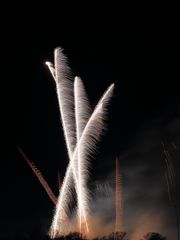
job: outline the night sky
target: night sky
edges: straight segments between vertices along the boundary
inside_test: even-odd
[[[165,163],[163,155],[161,141],[165,143],[171,154],[176,174],[177,185],[176,190],[178,203],[180,196],[178,192],[180,181],[178,174],[180,167],[180,99],[179,78],[179,59],[176,34],[157,31],[122,30],[120,26],[115,27],[91,28],[91,26],[67,26],[57,22],[47,24],[42,21],[37,22],[32,18],[28,21],[25,16],[26,25],[23,25],[23,18],[15,19],[5,23],[1,23],[1,43],[0,47],[1,59],[1,114],[2,126],[1,175],[1,203],[0,208],[2,237],[19,234],[27,235],[36,229],[47,231],[51,220],[54,207],[44,190],[16,148],[18,144],[40,170],[56,194],[58,193],[57,186],[57,173],[58,169],[63,178],[68,161],[61,125],[54,81],[44,63],[48,60],[53,61],[53,52],[55,47],[61,46],[68,57],[70,66],[74,76],[78,75],[83,79],[89,98],[93,108],[107,87],[113,82],[115,83],[115,92],[109,108],[108,122],[108,129],[99,146],[98,151],[91,163],[91,185],[97,181],[113,181],[115,166],[115,157],[119,156],[123,181],[124,203],[124,231],[133,231],[141,215],[146,215],[150,208],[149,221],[164,216],[164,225],[158,228],[166,235],[175,237],[175,227],[174,218],[169,205],[164,179]]]

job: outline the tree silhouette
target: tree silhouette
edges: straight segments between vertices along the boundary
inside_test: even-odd
[[[166,237],[163,237],[161,234],[157,233],[148,233],[147,236],[146,234],[142,240],[166,240]]]

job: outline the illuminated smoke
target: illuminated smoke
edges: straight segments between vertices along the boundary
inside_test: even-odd
[[[104,182],[102,183],[97,183],[96,186],[95,191],[96,195],[98,194],[102,195],[107,198],[108,198],[114,195],[114,191],[110,185],[109,182]]]

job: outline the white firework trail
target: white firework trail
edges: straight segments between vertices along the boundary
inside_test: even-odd
[[[81,192],[81,200],[80,198],[81,203],[84,207],[86,219],[89,214],[89,203],[90,197],[89,192],[87,188],[87,183],[89,175],[89,162],[91,154],[93,154],[96,148],[96,144],[100,139],[101,134],[104,127],[104,120],[106,113],[106,107],[112,95],[113,87],[113,85],[111,85],[101,99],[97,105],[93,113],[89,119],[85,127],[81,138],[79,139],[77,147],[77,152],[75,156],[79,159],[78,163],[80,164],[79,167],[80,176],[81,180],[79,183],[81,184],[80,188]]]
[[[83,131],[90,116],[91,111],[90,108],[88,98],[82,81],[79,77],[75,77],[74,86],[74,92],[75,112],[76,130],[76,134],[77,142],[79,141]],[[78,195],[77,193],[78,199],[78,205],[79,225],[79,230],[81,234],[82,226],[83,222],[85,222],[87,231],[89,231],[87,221],[87,215],[86,217],[87,212],[86,205],[82,204],[87,201],[86,200],[89,194],[88,193],[85,180],[83,174],[84,169],[83,168],[83,160],[85,159],[81,159],[81,155],[79,153],[79,148],[77,148],[77,162],[78,170],[77,168],[78,176]],[[84,216],[82,216],[82,211],[84,205]],[[80,147],[83,148],[83,146]]]
[[[71,160],[69,163],[60,192],[56,209],[50,231],[50,234],[53,239],[56,235],[55,234],[61,234],[61,230],[59,230],[59,226],[63,224],[64,217],[62,213],[64,205],[62,203],[63,200],[68,201],[69,196],[68,195],[70,180],[70,176],[71,168],[77,160],[77,152],[79,158],[83,159],[82,166],[83,172],[82,172],[84,183],[86,183],[88,179],[88,167],[89,159],[96,149],[96,146],[102,134],[105,129],[105,122],[108,104],[113,94],[114,84],[112,84],[107,90],[99,101],[94,111],[90,117],[77,144]],[[87,212],[89,211],[89,200],[87,194],[82,203]],[[82,195],[85,196],[84,192]]]
[[[74,104],[73,87],[72,76],[71,71],[67,63],[67,59],[63,52],[62,48],[56,48],[54,52],[54,57],[55,67],[51,62],[46,62],[46,66],[47,65],[55,81],[56,85],[57,95],[59,106],[61,118],[64,134],[67,150],[68,151],[69,161],[71,161],[76,142],[75,120],[74,115]],[[71,166],[71,170],[69,174],[69,181],[67,189],[62,188],[61,191],[62,196],[67,195],[68,197],[63,198],[62,208],[61,210],[61,214],[64,219],[68,219],[68,214],[69,206],[68,204],[71,199],[73,199],[72,195],[72,191],[71,189],[73,185],[73,180],[74,180],[77,193],[78,195],[77,182],[77,178],[75,170],[76,168],[75,163]],[[66,200],[69,199],[69,201]]]
[[[49,63],[48,66],[53,76],[56,83],[58,100],[62,122],[63,129],[66,143],[69,157],[69,159],[71,159],[76,143],[76,132],[75,128],[74,109],[73,87],[72,76],[71,71],[67,63],[67,59],[65,55],[63,53],[61,48],[56,48],[54,54],[55,67],[53,69],[53,65]]]
[[[48,67],[56,83],[56,76],[55,69],[53,63],[52,63],[48,61],[45,62],[45,63]]]
[[[68,153],[70,160],[69,169],[64,180],[63,185],[60,192],[61,200],[60,208],[61,210],[61,218],[66,218],[68,206],[68,202],[71,192],[72,172],[75,182],[75,186],[78,198],[79,208],[79,212],[83,212],[83,216],[86,222],[85,212],[83,208],[84,205],[83,202],[86,202],[88,198],[87,198],[86,194],[82,194],[83,185],[78,183],[80,182],[77,179],[77,174],[76,172],[78,160],[72,163],[72,151],[74,144],[72,144],[74,141],[74,129],[72,117],[73,117],[73,104],[72,83],[69,79],[70,74],[70,70],[67,65],[67,61],[60,48],[55,50],[55,70],[53,66],[54,65],[49,62],[46,63],[48,66],[55,80],[57,87],[57,91],[62,121],[64,132]],[[77,137],[79,137],[87,120],[88,115],[84,114],[82,119],[80,121],[76,120],[77,133]],[[80,103],[80,98],[78,101],[78,93],[77,95],[76,101],[82,108],[82,114],[84,109],[86,108],[84,103],[84,108],[82,103]],[[81,91],[79,91],[80,97],[84,95],[85,96],[83,89],[83,85],[81,83]],[[75,81],[77,86],[79,81],[77,77]],[[68,112],[72,113],[71,116],[64,114]],[[78,170],[82,169],[81,164],[78,166]],[[82,175],[81,179],[85,179]],[[78,187],[82,185],[82,189]],[[85,197],[78,197],[83,195]],[[69,122],[68,119],[72,119]],[[103,99],[104,104],[105,99]],[[80,164],[82,162],[79,160]],[[62,214],[63,210],[65,212]],[[58,231],[57,229],[54,231]],[[81,223],[81,216],[80,221]],[[85,189],[86,185],[84,188]]]
[[[55,69],[52,63],[46,61],[46,65],[48,66],[51,73],[56,83],[58,99],[63,128],[69,157],[70,161],[71,161],[72,156],[75,145],[75,127],[74,110],[73,87],[71,79],[71,74],[70,69],[67,64],[67,59],[60,48],[55,49]],[[69,171],[68,186],[68,190],[62,188],[61,193],[63,197],[63,200],[61,212],[65,210],[65,213],[61,215],[67,217],[68,207],[68,203],[67,199],[73,199],[69,196],[71,195],[72,180],[74,179],[76,192],[77,192],[78,199],[81,199],[81,191],[78,187],[77,162],[74,161],[71,165],[71,170]],[[79,90],[80,95],[76,97],[78,104],[82,107],[82,111],[79,111],[83,120],[77,120],[78,124],[77,137],[82,133],[83,127],[88,119],[89,115],[84,112],[88,113],[89,109],[87,108],[88,104],[88,100],[86,98],[86,94],[82,84],[81,85],[81,90]],[[83,213],[87,226],[87,222],[84,211],[84,207],[81,203],[81,200],[78,200],[79,206],[79,212]],[[84,104],[80,104],[80,100],[77,99],[83,97],[82,102],[84,99]],[[81,112],[85,114],[83,116],[82,116]],[[81,218],[81,215],[78,217]],[[88,230],[88,225],[87,228]]]

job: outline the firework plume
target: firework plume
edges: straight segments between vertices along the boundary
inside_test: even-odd
[[[105,131],[105,126],[104,122],[106,118],[106,112],[107,106],[112,96],[113,91],[114,87],[113,83],[107,90],[98,103],[94,111],[90,117],[85,127],[80,139],[77,143],[72,159],[69,163],[62,185],[55,213],[53,222],[51,228],[51,235],[55,233],[59,232],[59,226],[63,226],[64,217],[66,216],[62,215],[63,209],[62,199],[62,193],[68,191],[70,171],[72,166],[77,159],[77,153],[79,153],[79,157],[84,160],[83,161],[83,174],[84,182],[87,182],[88,176],[88,167],[89,159],[96,149],[97,143],[98,143],[103,132],[104,129]],[[88,196],[86,196],[86,197],[82,203],[85,209],[89,209],[88,200]],[[65,202],[67,203],[68,201],[68,194],[67,194],[63,197],[67,198]]]
[[[81,83],[81,88],[76,95],[76,99],[75,103],[80,107],[79,113],[81,114],[82,119],[76,116],[76,123],[77,131],[75,128],[74,105],[73,84],[71,80],[71,73],[70,69],[67,64],[67,58],[63,53],[61,48],[57,48],[55,51],[55,68],[51,62],[46,62],[47,66],[48,66],[53,77],[56,83],[57,93],[60,110],[61,117],[64,133],[67,148],[70,161],[71,163],[73,151],[75,146],[76,136],[79,137],[82,132],[84,126],[89,116],[88,112],[89,108],[83,108],[87,103],[86,94],[82,84]],[[68,214],[69,208],[69,204],[68,200],[72,199],[72,184],[74,179],[75,187],[78,199],[79,217],[80,226],[81,224],[82,213],[86,223],[87,231],[88,229],[87,222],[85,214],[84,206],[80,203],[83,196],[81,192],[81,188],[78,187],[78,185],[77,162],[73,160],[73,164],[70,164],[70,170],[68,171],[66,184],[64,184],[60,194],[61,198],[60,202],[61,210],[61,216],[66,219]],[[75,87],[80,83],[80,79],[76,78],[75,81]],[[79,98],[83,97],[82,98],[83,104],[80,104]],[[81,111],[84,115],[82,117]]]
[[[77,195],[78,215],[80,230],[81,232],[81,227],[85,225],[86,231],[87,233],[89,230],[88,221],[87,221],[89,213],[89,203],[90,195],[87,186],[89,171],[89,161],[95,150],[105,127],[105,122],[107,110],[107,106],[112,96],[114,86],[113,84],[109,87],[100,100],[91,115],[85,90],[82,82],[80,78],[76,77],[74,83],[74,94],[72,84],[70,70],[67,64],[67,60],[59,47],[55,51],[55,68],[52,63],[46,62],[54,78],[56,83],[58,99],[64,133],[66,143],[69,157],[69,162],[60,191],[53,220],[50,231],[50,234],[53,238],[60,235],[67,230],[65,223],[68,216],[69,205],[72,198],[72,190],[73,182]]]
[[[75,110],[76,130],[76,134],[77,142],[79,141],[83,131],[90,116],[90,108],[88,98],[87,98],[85,89],[81,79],[79,77],[75,77],[74,86],[74,94]],[[86,202],[89,197],[89,195],[87,189],[84,175],[84,171],[86,171],[87,166],[84,166],[83,161],[79,152],[79,148],[77,148],[77,163],[78,169],[77,167],[78,177],[78,195],[77,193],[78,199],[78,204],[79,224],[79,230],[81,233],[82,229],[82,223],[85,222],[87,230],[88,231],[87,219],[87,215],[83,216],[82,213],[83,205],[84,207],[84,214],[87,214],[88,211],[87,206],[88,205]]]
[[[48,184],[44,178],[41,172],[37,168],[34,164],[25,154],[19,146],[17,146],[17,148],[22,156],[26,161],[31,168],[32,170],[35,174],[42,185],[47,193],[52,202],[56,205],[57,201],[57,197],[55,195],[52,191]]]

